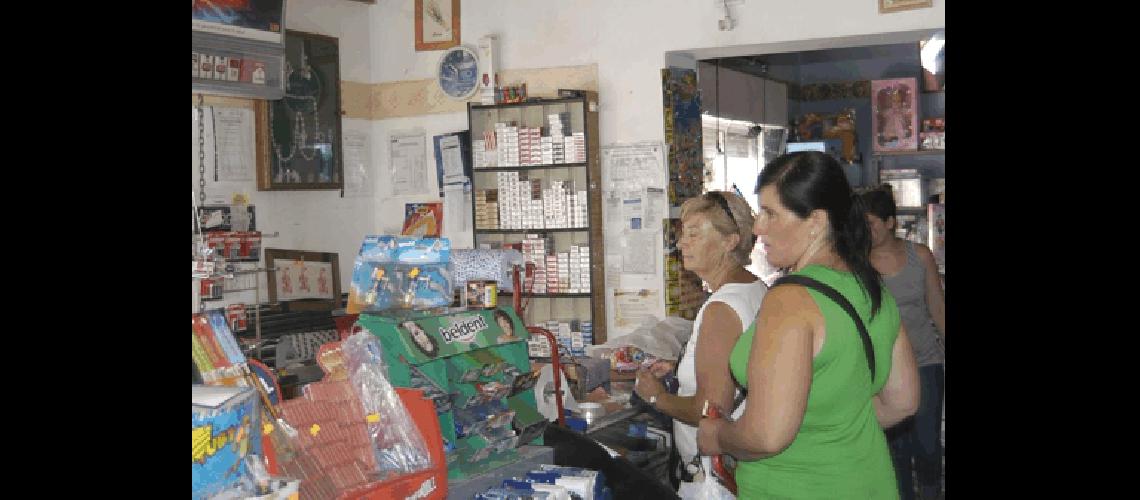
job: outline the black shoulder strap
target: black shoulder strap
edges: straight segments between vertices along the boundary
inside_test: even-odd
[[[862,320],[857,314],[850,302],[832,287],[807,276],[797,275],[787,275],[775,281],[770,288],[774,288],[782,284],[798,284],[815,290],[825,295],[847,312],[854,322],[861,337],[867,361],[873,382],[876,373],[875,364],[875,357],[870,336]]]

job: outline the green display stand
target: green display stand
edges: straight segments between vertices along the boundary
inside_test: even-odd
[[[448,479],[459,479],[493,469],[519,459],[515,449],[487,450],[488,442],[478,435],[457,438],[455,412],[469,402],[487,402],[488,387],[500,387],[502,393],[514,393],[499,400],[516,413],[513,425],[519,429],[534,429],[537,412],[533,387],[519,391],[510,388],[512,382],[520,385],[527,380],[533,382],[526,341],[530,335],[512,308],[504,306],[496,309],[482,310],[463,310],[437,315],[384,316],[362,313],[357,322],[380,340],[391,385],[398,387],[413,387],[413,368],[450,396],[451,408],[437,414],[444,439],[455,446],[455,453],[448,457]],[[514,367],[513,373],[521,373],[525,376],[509,377],[504,371],[508,365]],[[523,444],[541,444],[541,432],[537,438]],[[523,436],[533,436],[534,432],[524,432]]]

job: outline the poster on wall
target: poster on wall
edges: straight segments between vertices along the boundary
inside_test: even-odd
[[[401,235],[423,237],[440,237],[442,232],[443,212],[443,204],[439,202],[430,202],[428,203],[406,203],[405,208],[405,219]]]
[[[272,43],[281,43],[285,12],[284,5],[285,0],[192,0],[192,30]]]
[[[368,133],[360,131],[345,131],[344,136],[344,174],[345,182],[344,193],[345,197],[356,197],[369,198],[373,196],[376,179],[373,173],[375,169],[372,164],[371,155],[371,145]]]

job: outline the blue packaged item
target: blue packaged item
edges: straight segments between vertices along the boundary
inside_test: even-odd
[[[261,455],[261,423],[259,411],[260,403],[256,392],[250,387],[228,387],[192,385],[192,392],[192,499],[209,498],[238,483],[246,473],[245,457],[251,454]]]
[[[608,489],[605,485],[605,477],[602,472],[594,470],[581,468],[543,464],[539,466],[541,471],[560,474],[564,477],[571,476],[582,478],[587,480],[586,486],[592,494],[593,500],[601,500],[609,497],[607,494]]]
[[[447,264],[450,259],[450,241],[446,238],[425,238],[401,237],[397,239],[395,253],[397,262],[401,264]]]

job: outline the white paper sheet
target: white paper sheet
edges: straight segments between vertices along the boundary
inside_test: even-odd
[[[610,144],[602,148],[603,174],[603,179],[607,188],[611,190],[639,189],[647,187],[664,187],[664,144],[659,142],[648,141],[644,142],[625,144]]]
[[[216,146],[218,181],[247,181],[254,179],[254,114],[252,109],[219,107],[212,109]],[[211,116],[207,113],[207,119]]]
[[[655,245],[658,235],[654,232],[641,230],[639,231],[629,231],[624,238],[625,244],[622,249],[623,272],[630,274],[656,274],[656,256],[660,251]]]
[[[375,189],[374,169],[371,158],[371,145],[367,133],[360,131],[351,130],[344,132],[344,174],[345,178],[344,193],[345,197],[372,197]]]
[[[453,233],[461,233],[468,231],[468,221],[472,218],[470,200],[465,199],[467,190],[464,183],[454,183],[444,185],[443,209],[444,231],[449,238],[453,238]]]
[[[394,132],[390,135],[389,144],[389,154],[390,158],[389,171],[391,181],[390,186],[392,195],[421,195],[430,193],[429,179],[433,172],[429,170],[426,160],[426,134],[421,130],[411,131]]]
[[[646,189],[645,206],[645,215],[643,221],[643,229],[647,231],[660,232],[662,227],[663,214],[667,207],[665,190],[661,188],[650,187]]]
[[[658,318],[659,291],[646,289],[632,290],[614,289],[613,293],[615,313],[615,327],[620,328],[633,328],[643,323],[648,318]]]

